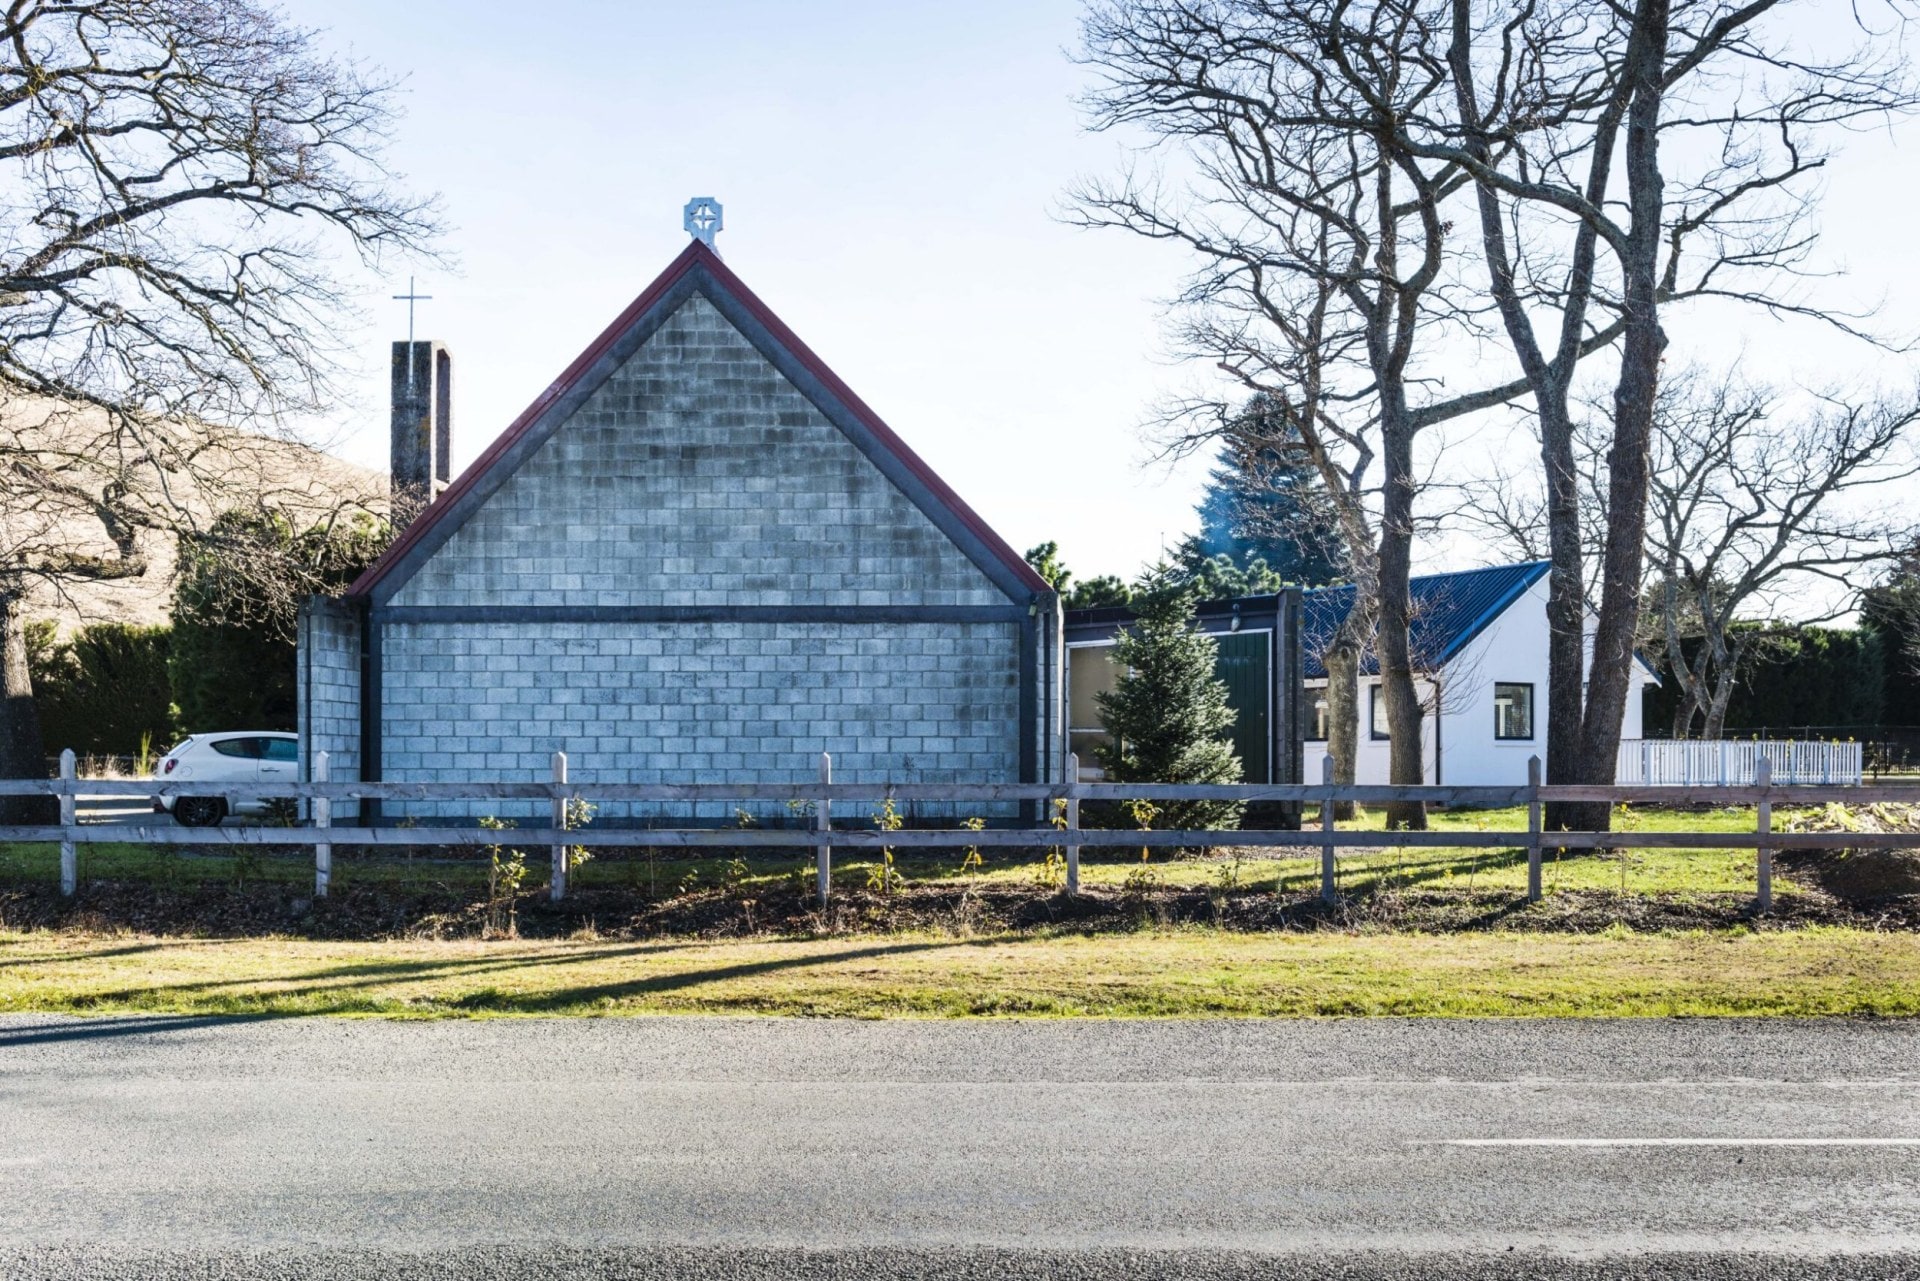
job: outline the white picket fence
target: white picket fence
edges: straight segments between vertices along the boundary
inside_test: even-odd
[[[1615,782],[1621,785],[1678,786],[1746,786],[1755,783],[1758,761],[1768,760],[1774,784],[1829,784],[1856,785],[1862,782],[1864,756],[1861,741],[1781,740],[1669,740],[1639,739],[1620,742]]]

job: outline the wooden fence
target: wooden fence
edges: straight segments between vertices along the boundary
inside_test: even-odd
[[[1822,740],[1669,740],[1641,739],[1621,741],[1618,752],[1615,782],[1630,785],[1684,786],[1699,785],[1728,786],[1755,784],[1761,761],[1767,762],[1773,781],[1792,784],[1857,785],[1863,780],[1864,744],[1858,741]]]
[[[1545,785],[1538,757],[1529,760],[1527,782],[1513,786],[1342,785],[1332,782],[1332,759],[1324,758],[1320,785],[1219,785],[1122,783],[990,784],[834,782],[829,756],[819,757],[817,784],[584,784],[568,782],[566,755],[556,752],[549,780],[450,783],[329,781],[327,754],[317,756],[313,782],[240,785],[142,780],[79,780],[69,751],[55,780],[0,780],[0,796],[54,796],[61,812],[58,826],[0,826],[0,842],[58,842],[62,894],[78,890],[77,845],[91,843],[313,846],[316,897],[328,894],[335,846],[492,848],[505,843],[550,847],[552,899],[564,899],[572,848],[812,848],[816,854],[816,902],[827,905],[833,850],[987,847],[1059,850],[1065,858],[1065,893],[1079,893],[1081,850],[1090,847],[1317,849],[1323,898],[1335,902],[1337,851],[1357,847],[1525,848],[1530,902],[1540,899],[1543,849],[1752,848],[1758,850],[1757,897],[1761,911],[1772,907],[1773,805],[1920,801],[1920,785],[1843,786],[1772,782],[1768,757],[1759,757],[1752,785]],[[1079,824],[1082,801],[1277,801],[1319,807],[1319,825],[1301,830],[1176,830],[1088,829]],[[184,828],[158,816],[154,825],[86,824],[76,820],[79,798],[231,796],[307,802],[313,819],[305,825]],[[791,828],[596,828],[589,834],[566,827],[567,805],[576,798],[594,802],[781,802],[810,813],[810,825]],[[1542,814],[1547,803],[1599,802],[1671,805],[1753,805],[1757,821],[1750,832],[1544,832]],[[549,801],[554,815],[548,828],[501,831],[476,825],[340,827],[331,822],[334,803],[361,800],[450,802]],[[1039,825],[977,830],[959,827],[876,830],[864,815],[861,827],[833,826],[834,805],[887,800],[952,803],[1027,802],[1044,811]],[[1526,831],[1339,831],[1333,823],[1337,803],[1383,804],[1397,801],[1472,808],[1526,807]],[[1794,849],[1920,848],[1920,833],[1794,833]]]

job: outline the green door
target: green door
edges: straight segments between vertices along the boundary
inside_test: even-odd
[[[1225,685],[1236,718],[1231,738],[1242,765],[1243,781],[1261,783],[1270,782],[1270,690],[1269,631],[1217,634],[1216,674]]]

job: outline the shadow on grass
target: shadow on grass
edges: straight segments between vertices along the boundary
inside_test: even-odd
[[[575,986],[544,993],[519,995],[508,993],[484,992],[451,1003],[460,1009],[547,1012],[664,993],[815,966],[964,948],[991,946],[1001,941],[992,937],[874,945],[855,949],[720,966],[612,983]]]
[[[1525,850],[1491,850],[1452,854],[1423,853],[1385,864],[1383,855],[1371,856],[1375,861],[1354,865],[1350,863],[1341,869],[1342,887],[1353,893],[1377,894],[1395,889],[1425,887],[1437,882],[1450,881],[1463,885],[1473,878],[1523,866],[1527,860]]]
[[[396,982],[473,979],[485,975],[583,963],[655,956],[698,946],[690,943],[650,943],[541,956],[515,955],[376,962],[330,967],[287,976],[265,975],[157,984],[84,994],[84,1003],[165,1002],[170,997],[219,1001],[224,990],[235,1001],[249,995],[270,1011],[275,1004],[344,996]],[[428,998],[442,1008],[510,1012],[546,1012],[614,999],[671,991],[811,966],[994,943],[991,938],[894,943],[649,976],[645,978],[523,994],[501,993],[498,989]],[[248,995],[244,990],[258,984],[272,984],[271,990]],[[339,1008],[366,1008],[341,1002]]]
[[[380,961],[340,965],[290,975],[244,975],[238,977],[175,982],[89,993],[85,998],[89,1002],[122,1002],[164,993],[216,993],[222,989],[243,988],[262,983],[294,983],[308,986],[274,990],[272,997],[290,997],[379,986],[383,983],[461,977],[503,970],[522,970],[683,950],[698,944],[652,942],[546,956],[496,954],[467,958]],[[87,960],[106,953],[89,953],[71,958],[47,958],[51,960]],[[252,940],[208,940],[243,945]]]
[[[192,945],[199,940],[180,940],[176,941],[155,941],[98,950],[92,950],[70,956],[56,955],[33,957],[21,959],[6,955],[9,947],[0,944],[0,964],[9,969],[70,963],[76,960],[127,956],[160,951],[170,947]]]

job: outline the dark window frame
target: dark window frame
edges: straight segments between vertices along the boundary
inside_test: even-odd
[[[1369,686],[1368,719],[1368,736],[1371,741],[1382,742],[1391,742],[1390,728],[1386,730],[1378,729],[1379,724],[1385,720],[1383,693],[1384,687],[1381,682]],[[1419,718],[1424,736],[1425,707],[1423,702],[1419,707]]]
[[[1496,742],[1536,742],[1536,690],[1534,682],[1509,681],[1495,681],[1493,685],[1494,738]],[[1500,691],[1504,688],[1522,688],[1526,690],[1526,719],[1528,732],[1524,735],[1502,734],[1499,704]]]

